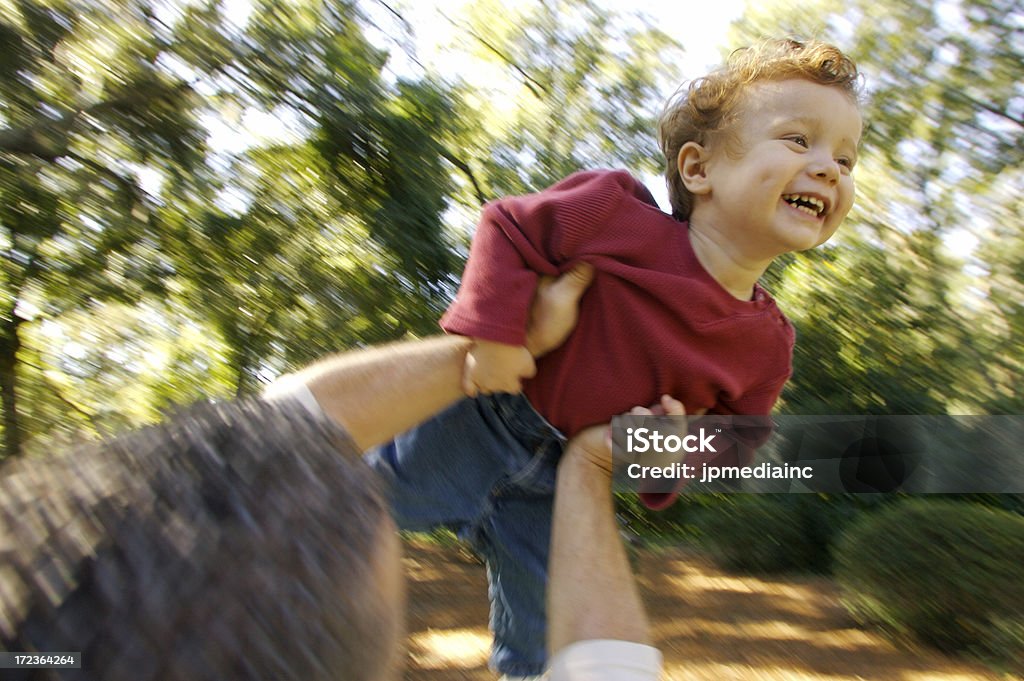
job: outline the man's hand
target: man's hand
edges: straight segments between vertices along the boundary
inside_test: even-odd
[[[610,481],[613,471],[611,429],[610,424],[592,427],[580,432],[568,445],[563,461],[568,459],[576,463],[586,464],[593,469],[604,473]],[[658,403],[649,407],[634,407],[629,413],[635,415],[653,415],[686,416],[686,410],[681,402],[667,395],[663,395]],[[703,408],[691,416],[700,416],[707,412]]]
[[[474,345],[467,354],[463,378],[463,390],[468,397],[475,397],[480,394],[503,393],[517,393],[521,391],[521,379],[535,376],[536,370],[533,355],[523,346],[517,346],[478,339],[474,339]]]
[[[526,347],[534,357],[539,357],[561,345],[576,325],[579,301],[594,278],[594,267],[586,263],[580,263],[557,278],[541,276],[531,309],[527,332]]]
[[[571,440],[559,464],[553,513],[548,596],[548,647],[553,654],[576,642],[607,639],[651,645],[650,629],[638,589],[616,523],[611,482],[612,472],[612,455],[609,426],[601,425],[584,430]],[[685,415],[683,404],[666,396],[650,408],[635,408],[631,413]]]

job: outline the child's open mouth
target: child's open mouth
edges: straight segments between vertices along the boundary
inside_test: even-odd
[[[826,205],[824,201],[816,197],[800,194],[786,194],[781,197],[787,204],[815,218],[820,217],[825,213]]]

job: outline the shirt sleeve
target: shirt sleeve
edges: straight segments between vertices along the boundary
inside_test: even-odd
[[[587,640],[571,644],[556,653],[552,660],[550,670],[550,681],[657,681],[662,667],[662,656],[656,648],[634,642],[614,640]]]
[[[285,401],[294,401],[300,404],[316,418],[328,419],[321,406],[307,385],[294,375],[290,374],[281,377],[269,385],[263,392],[262,399],[267,402],[274,403]]]
[[[577,173],[540,193],[500,200],[485,207],[475,234],[457,298],[441,320],[441,326],[447,332],[515,345],[524,344],[530,304],[540,275],[556,276],[593,253],[594,239],[604,230],[610,216],[629,194],[643,199],[649,192],[626,172],[592,171]]]

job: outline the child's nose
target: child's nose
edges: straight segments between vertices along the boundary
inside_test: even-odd
[[[810,173],[816,177],[823,179],[831,184],[835,184],[838,180],[841,172],[839,164],[831,155],[827,155],[821,154],[814,158],[809,169]]]

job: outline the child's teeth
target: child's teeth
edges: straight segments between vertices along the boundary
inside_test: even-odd
[[[783,197],[794,207],[816,217],[821,215],[824,210],[824,202],[820,199],[811,196],[790,194]],[[798,201],[802,201],[811,204],[814,208],[794,203]]]

